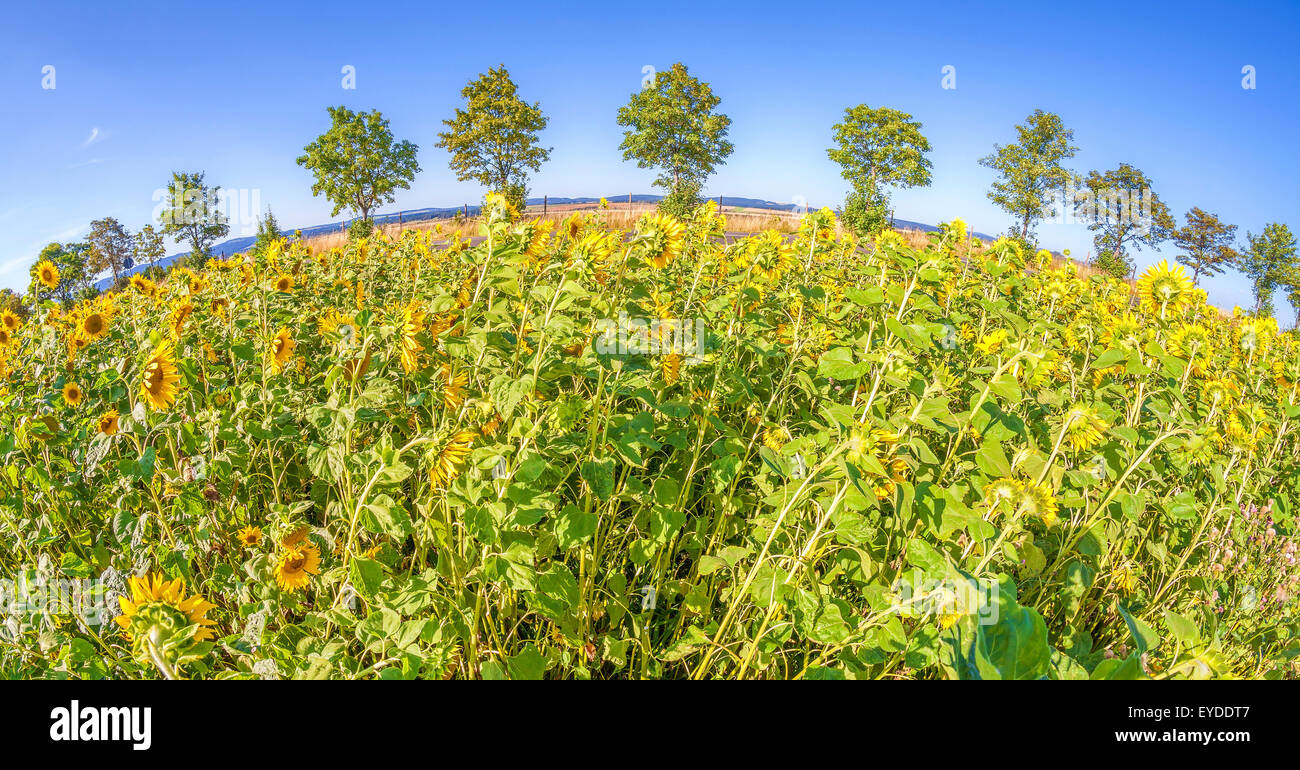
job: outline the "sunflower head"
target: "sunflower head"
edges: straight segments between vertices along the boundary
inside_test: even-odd
[[[1168,311],[1176,312],[1192,301],[1192,284],[1181,265],[1170,268],[1167,260],[1162,260],[1147,270],[1137,281],[1137,289],[1142,304],[1145,309],[1163,314]]]
[[[311,540],[307,539],[304,532],[302,539],[289,542],[287,538],[281,542],[281,549],[274,566],[275,580],[282,590],[291,592],[305,589],[310,582],[311,576],[319,574],[321,558],[319,549]]]
[[[251,526],[246,526],[239,530],[236,537],[239,543],[246,548],[253,548],[260,544],[262,537],[262,531],[259,527]]]
[[[17,331],[22,324],[21,318],[16,314],[10,310],[0,310],[0,327],[9,332]]]
[[[295,284],[293,276],[285,274],[281,274],[275,280],[275,291],[279,293],[291,293],[294,289]]]
[[[165,341],[160,343],[145,361],[141,383],[141,396],[154,410],[167,410],[175,400],[178,390],[179,375],[173,345]]]
[[[186,597],[183,582],[179,579],[168,581],[160,572],[150,576],[134,577],[129,579],[130,598],[118,597],[122,614],[114,619],[123,629],[138,660],[148,660],[157,654],[173,661],[182,653],[191,650],[194,644],[213,638],[216,621],[205,616],[216,607],[197,594]]]
[[[34,271],[37,281],[43,286],[48,289],[54,289],[58,287],[60,280],[60,273],[53,263],[48,260],[42,260],[35,266]]]
[[[1105,431],[1109,429],[1109,424],[1099,416],[1095,410],[1083,404],[1075,404],[1064,414],[1062,427],[1065,442],[1076,451],[1083,451],[1094,447],[1103,440]]]
[[[120,416],[116,409],[111,409],[100,416],[97,421],[97,431],[101,434],[108,436],[113,436],[117,431],[119,427]]]
[[[454,480],[471,449],[474,440],[478,437],[478,432],[471,430],[461,430],[450,435],[436,448],[429,453],[430,466],[429,473],[431,484],[435,489],[445,488]]]
[[[665,268],[680,254],[684,242],[686,229],[684,224],[669,214],[658,212],[644,216],[638,226],[634,241],[639,247],[645,258],[656,268]]]
[[[296,345],[296,341],[287,328],[281,328],[271,340],[267,349],[267,363],[273,372],[279,373],[293,356]]]
[[[75,407],[79,405],[84,397],[84,393],[76,383],[67,381],[61,390],[62,397],[67,405]]]

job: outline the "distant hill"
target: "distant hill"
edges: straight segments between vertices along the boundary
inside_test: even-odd
[[[481,206],[464,206],[460,207],[435,207],[407,210],[392,214],[376,215],[372,218],[378,224],[417,222],[435,219],[449,219],[462,212],[472,216],[479,213]],[[797,204],[781,203],[745,197],[719,196],[724,206],[777,211],[793,211],[800,208]],[[253,235],[224,240],[212,247],[212,252],[222,258],[243,252],[257,241]],[[351,221],[345,220],[338,223],[323,224],[299,229],[305,238],[345,230]],[[657,203],[663,196],[648,194],[617,195],[603,196],[610,202]],[[547,198],[546,203],[553,205],[592,204],[600,202],[600,197],[579,197],[575,198]],[[893,224],[897,228],[932,232],[938,230],[936,226],[897,218]],[[160,258],[156,264],[163,267],[169,266],[177,259],[186,256],[189,252],[181,252]],[[105,278],[94,285],[102,291],[112,286],[112,278]],[[525,203],[530,206],[542,206],[544,198],[529,198]],[[121,274],[127,276],[144,270],[145,266],[137,265]],[[974,237],[992,241],[995,237],[982,233],[973,233]],[[282,235],[291,235],[295,229],[281,230]]]

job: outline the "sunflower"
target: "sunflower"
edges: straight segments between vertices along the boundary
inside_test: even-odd
[[[992,355],[998,352],[1006,341],[1008,337],[1008,332],[1004,329],[999,329],[984,335],[980,339],[975,345],[976,351],[984,355]]]
[[[49,289],[53,289],[57,288],[60,282],[60,273],[53,263],[48,260],[41,260],[35,267],[35,274],[37,279],[40,284]]]
[[[295,284],[294,279],[291,275],[281,274],[275,280],[275,291],[279,293],[290,293],[294,290]]]
[[[211,627],[217,623],[205,614],[216,607],[197,594],[184,598],[184,584],[179,578],[168,582],[160,572],[151,576],[131,577],[129,583],[132,598],[118,597],[122,614],[114,619],[124,630],[128,639],[135,645],[142,644],[147,640],[154,643],[186,628],[195,627],[191,638],[195,643],[216,637]]]
[[[157,291],[157,287],[153,281],[138,274],[134,274],[129,278],[129,283],[131,287],[144,296],[153,297]]]
[[[657,212],[643,217],[634,240],[639,243],[646,259],[656,268],[662,269],[672,263],[681,252],[686,230],[685,225],[672,216],[664,213]]]
[[[404,371],[409,374],[419,368],[419,355],[424,349],[417,337],[423,329],[425,313],[419,311],[416,303],[412,300],[403,308],[400,331],[400,360]]]
[[[296,342],[287,328],[281,328],[271,340],[267,350],[267,363],[274,372],[279,373],[293,356],[296,345]]]
[[[444,364],[441,371],[444,384],[443,389],[443,402],[445,410],[454,411],[465,401],[465,389],[468,383],[468,375],[463,369],[453,372],[451,364]]]
[[[792,261],[789,245],[781,234],[769,229],[759,236],[750,239],[746,248],[748,265],[756,276],[773,284],[791,267]]]
[[[10,344],[14,338],[10,330],[1,325],[0,326],[0,349]]]
[[[1017,480],[1012,478],[1002,478],[987,484],[984,488],[983,504],[989,508],[991,512],[997,510],[1004,504],[1013,505],[1023,494],[1023,484]]]
[[[141,386],[141,395],[150,406],[157,410],[167,410],[177,396],[179,376],[172,343],[164,341],[156,348],[145,362]]]
[[[680,379],[682,356],[674,352],[664,356],[661,361],[661,373],[665,384],[670,385],[677,383]]]
[[[250,526],[246,526],[238,531],[236,538],[241,545],[247,548],[253,548],[260,544],[262,537],[262,530],[258,527]]]
[[[1149,311],[1159,310],[1162,318],[1167,310],[1177,311],[1191,302],[1192,283],[1184,273],[1184,268],[1180,265],[1171,268],[1166,260],[1162,260],[1147,270],[1137,281],[1137,290],[1143,307]]]
[[[287,545],[282,543],[283,550],[276,561],[274,569],[275,580],[282,590],[293,591],[304,589],[308,585],[311,576],[319,573],[321,556],[318,546],[305,538]]]
[[[16,331],[22,324],[21,318],[9,309],[0,311],[0,327],[10,332]]]
[[[1019,511],[1039,518],[1044,524],[1051,526],[1057,519],[1057,503],[1051,487],[1046,483],[1025,483],[1021,485],[1019,498],[1016,502]]]
[[[1083,451],[1095,446],[1103,440],[1103,435],[1110,425],[1098,415],[1096,411],[1083,404],[1075,404],[1066,413],[1063,419],[1062,429],[1064,433],[1065,441],[1076,451]]]
[[[102,313],[97,311],[92,311],[85,314],[81,319],[77,326],[78,332],[89,340],[95,340],[107,333],[108,323],[107,317]]]
[[[99,433],[108,436],[112,436],[117,432],[119,425],[119,414],[115,409],[111,409],[100,416],[97,422],[97,429]]]
[[[63,399],[67,405],[75,407],[79,405],[83,399],[84,394],[79,385],[73,382],[68,382],[62,387],[61,392]]]
[[[461,430],[452,435],[437,452],[431,455],[431,465],[429,473],[432,486],[437,489],[447,486],[459,474],[459,466],[463,464],[474,440],[478,436],[477,432],[470,430]]]

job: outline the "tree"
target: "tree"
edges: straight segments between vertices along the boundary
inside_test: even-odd
[[[549,160],[551,149],[540,147],[537,134],[549,124],[536,101],[531,105],[519,98],[516,85],[503,64],[481,75],[462,89],[461,95],[466,101],[466,109],[456,109],[454,118],[442,121],[450,130],[438,133],[439,140],[435,146],[444,148],[452,155],[449,165],[460,181],[477,181],[491,190],[502,194],[518,211],[523,209],[527,190],[528,171],[538,171],[542,163]]]
[[[66,307],[89,289],[92,275],[89,271],[90,255],[90,246],[85,243],[72,243],[62,244],[55,242],[44,247],[30,270],[32,296],[38,296],[52,294]],[[59,278],[57,284],[52,288],[47,288],[39,282],[37,275],[37,266],[46,261],[50,262],[57,269]]]
[[[874,109],[862,104],[845,110],[844,122],[836,124],[833,129],[836,146],[827,150],[829,158],[841,166],[841,175],[853,186],[844,211],[855,221],[854,226],[864,232],[873,232],[882,226],[889,199],[887,188],[925,186],[930,185],[932,164],[925,156],[931,149],[930,143],[920,132],[921,124],[911,120],[911,114],[884,107]]]
[[[380,111],[354,113],[344,106],[328,108],[332,123],[330,129],[304,148],[305,153],[296,162],[311,171],[316,179],[311,190],[314,196],[323,195],[335,205],[330,216],[336,215],[345,208],[352,210],[364,221],[369,221],[371,212],[380,205],[393,202],[398,189],[409,189],[414,176],[421,170],[416,158],[417,146],[409,141],[396,141]]]
[[[1240,256],[1235,247],[1237,226],[1225,224],[1215,215],[1194,207],[1185,214],[1185,225],[1173,231],[1171,235],[1173,243],[1183,252],[1175,257],[1178,262],[1192,269],[1192,279],[1195,286],[1201,274],[1214,275],[1222,273],[1224,269],[1238,261]]]
[[[1247,233],[1248,249],[1240,255],[1239,268],[1251,281],[1254,296],[1256,300],[1255,311],[1258,315],[1271,316],[1274,311],[1273,295],[1276,289],[1290,278],[1300,267],[1300,263],[1297,259],[1297,242],[1287,225],[1278,223],[1267,224],[1260,236]]]
[[[1062,161],[1074,157],[1078,148],[1072,144],[1074,131],[1065,128],[1059,116],[1039,109],[1034,111],[1022,125],[1017,126],[1018,142],[1007,146],[996,145],[992,154],[980,160],[980,165],[995,170],[999,175],[988,194],[988,199],[1018,219],[1020,240],[1028,240],[1032,229],[1039,219],[1055,213],[1049,197],[1056,188],[1063,187],[1073,179],[1073,175],[1061,165]]]
[[[249,250],[255,254],[261,254],[272,242],[281,237],[280,229],[269,207],[265,216],[259,220],[255,243]]]
[[[87,241],[91,251],[90,262],[88,266],[91,275],[98,275],[106,270],[111,271],[115,284],[123,271],[132,266],[132,258],[135,242],[131,235],[115,218],[108,217],[92,221]]]
[[[1093,264],[1118,278],[1126,277],[1134,266],[1128,252],[1153,247],[1169,238],[1176,224],[1167,206],[1151,189],[1153,183],[1142,171],[1126,163],[1121,163],[1117,169],[1101,173],[1093,171],[1083,180],[1084,200],[1074,200],[1078,219],[1089,222],[1088,229],[1095,233],[1094,244],[1097,254]]]
[[[679,209],[685,204],[693,204],[706,179],[733,151],[733,145],[726,138],[731,121],[726,115],[715,111],[721,100],[714,95],[709,85],[689,75],[687,67],[679,61],[666,72],[658,72],[650,85],[631,96],[628,103],[617,112],[617,124],[626,128],[621,146],[624,161],[635,159],[639,168],[658,168],[662,171],[653,183],[670,191],[664,203]]]
[[[227,235],[229,230],[228,218],[220,211],[219,200],[220,187],[206,187],[204,172],[193,173],[175,172],[168,186],[168,196],[160,216],[161,233],[189,246],[191,258],[196,262],[209,254],[211,245],[218,239]]]
[[[136,265],[146,265],[151,269],[155,267],[158,260],[166,255],[163,236],[150,224],[145,226],[136,233],[133,254],[133,258]]]

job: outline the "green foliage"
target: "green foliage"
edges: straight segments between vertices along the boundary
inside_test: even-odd
[[[152,224],[148,224],[135,233],[132,255],[134,261],[137,266],[146,266],[150,268],[154,267],[159,259],[165,256],[166,251],[162,234],[156,231]]]
[[[682,185],[693,185],[697,191],[713,172],[733,152],[733,145],[726,139],[731,121],[726,115],[715,111],[721,100],[713,92],[709,85],[691,76],[683,63],[675,63],[668,71],[656,73],[653,83],[630,97],[628,104],[618,109],[617,124],[626,128],[620,148],[625,161],[635,159],[639,168],[656,168],[662,171],[653,183],[673,193],[691,189]]]
[[[989,199],[1017,219],[1021,238],[1029,239],[1036,223],[1045,216],[1054,215],[1051,198],[1056,189],[1062,189],[1074,178],[1061,162],[1073,157],[1078,148],[1072,145],[1073,131],[1065,128],[1059,116],[1039,109],[1034,111],[1023,124],[1016,127],[1017,141],[1007,146],[996,145],[992,154],[980,160],[980,164],[997,172],[998,176],[988,194]]]
[[[272,242],[281,238],[280,227],[269,207],[264,217],[259,219],[255,242],[249,251],[261,255]]]
[[[1278,287],[1288,283],[1300,283],[1294,279],[1300,262],[1297,258],[1297,241],[1287,225],[1279,223],[1271,223],[1266,225],[1261,235],[1247,234],[1248,248],[1240,255],[1238,265],[1240,270],[1250,279],[1254,296],[1256,300],[1255,311],[1259,315],[1272,316],[1274,311],[1273,296]]]
[[[501,193],[516,211],[522,211],[527,193],[528,171],[537,171],[550,156],[550,149],[539,145],[538,133],[546,128],[548,121],[537,102],[530,105],[518,96],[516,87],[504,64],[478,77],[461,90],[461,95],[466,101],[465,109],[457,109],[453,118],[442,122],[450,129],[440,133],[436,146],[447,149],[451,154],[450,167],[461,181],[477,181],[492,191]]]
[[[683,181],[676,189],[670,192],[659,201],[657,209],[680,219],[687,219],[701,203],[699,184],[693,181]]]
[[[304,149],[305,153],[296,162],[311,171],[314,177],[313,196],[323,195],[334,204],[331,215],[336,215],[345,208],[354,212],[362,219],[368,219],[375,208],[394,201],[398,189],[408,189],[420,167],[416,159],[417,146],[409,141],[396,141],[380,111],[358,113],[341,106],[328,108],[332,126]]]
[[[1201,275],[1217,275],[1240,260],[1240,256],[1235,247],[1236,226],[1221,222],[1216,215],[1204,211],[1194,206],[1185,216],[1185,225],[1171,232],[1171,239],[1181,252],[1175,259],[1193,270],[1192,278],[1194,286]]]
[[[1094,232],[1095,265],[1118,278],[1124,278],[1134,267],[1129,252],[1154,247],[1170,237],[1175,224],[1167,206],[1152,190],[1152,182],[1142,171],[1123,162],[1118,168],[1102,174],[1094,170],[1082,181],[1087,193],[1087,202],[1074,212],[1088,223],[1088,229]]]
[[[892,187],[905,188],[930,185],[932,164],[926,155],[931,149],[929,141],[920,132],[921,125],[907,113],[884,107],[874,109],[862,104],[845,110],[844,121],[833,126],[835,146],[827,150],[830,159],[841,166],[841,175],[853,186],[844,209],[850,227],[863,234],[872,234],[883,227],[888,217],[889,200],[888,189]]]
[[[229,224],[219,205],[220,186],[209,187],[205,184],[205,172],[192,173],[174,172],[168,185],[167,196],[158,220],[162,223],[161,234],[189,245],[191,258],[201,259],[209,255],[212,244],[229,233]]]
[[[35,296],[53,294],[65,306],[70,306],[73,300],[91,290],[93,275],[90,268],[91,250],[87,243],[51,243],[44,247],[31,267],[31,287],[29,291]],[[60,279],[58,284],[52,291],[40,286],[36,278],[36,266],[42,262],[47,260],[57,268]]]
[[[92,276],[96,276],[106,270],[111,271],[115,284],[134,251],[135,242],[131,234],[114,218],[108,217],[92,221],[87,239],[87,243],[90,248],[90,259],[87,268]]]

